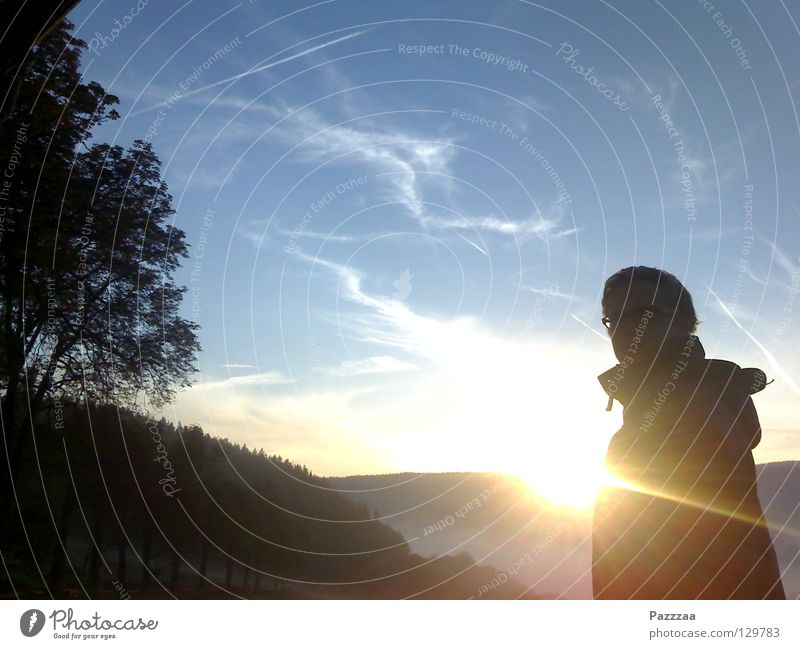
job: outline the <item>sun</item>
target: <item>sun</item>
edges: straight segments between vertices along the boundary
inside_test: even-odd
[[[534,471],[529,471],[520,476],[525,482],[533,493],[546,499],[556,506],[585,510],[591,509],[600,490],[605,486],[612,483],[612,478],[604,466],[600,465],[578,467],[577,470],[571,470],[567,467],[556,465],[536,467]]]

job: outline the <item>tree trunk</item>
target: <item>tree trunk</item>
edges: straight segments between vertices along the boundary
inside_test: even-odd
[[[244,564],[246,564],[242,566],[242,585],[244,589],[247,589],[249,583],[250,569],[247,567],[250,562],[250,555],[248,552],[245,556]]]
[[[127,572],[127,542],[123,537],[118,544],[117,567],[117,579],[124,585],[126,580]]]
[[[99,592],[99,572],[103,541],[104,526],[103,515],[99,512],[95,517],[92,533],[93,539],[93,544],[91,548],[87,583],[90,594]]]
[[[180,569],[181,559],[177,552],[173,556],[172,564],[170,582],[170,589],[174,594],[178,589],[180,574]]]
[[[141,557],[142,563],[140,586],[140,590],[143,594],[151,585],[151,562],[153,546],[153,524],[149,521],[145,523],[143,532]]]
[[[49,579],[52,589],[57,592],[63,587],[63,583],[65,564],[68,560],[68,545],[69,529],[72,515],[74,511],[75,503],[71,489],[64,488],[60,513],[59,514],[57,532],[59,538],[53,549],[53,557],[50,572]]]
[[[206,583],[206,574],[207,570],[210,546],[209,542],[204,538],[201,546],[200,567],[200,573],[198,576],[198,590],[204,590]]]
[[[19,477],[22,469],[28,437],[28,430],[33,428],[32,412],[36,412],[41,406],[44,395],[37,393],[33,399],[28,401],[28,408],[24,408],[22,421],[18,422],[18,408],[22,395],[20,391],[20,372],[11,376],[8,383],[5,396],[2,401],[2,412],[4,440],[4,448],[0,450],[8,458],[7,462],[0,462],[0,548],[5,548],[7,543],[11,538],[11,528],[16,523],[14,515],[16,507],[14,491],[19,482]]]
[[[17,405],[19,398],[19,377],[12,375],[7,386],[6,393],[2,401],[3,442],[2,455],[9,458],[8,463],[0,461],[0,548],[7,552],[7,543],[12,537],[11,529],[16,529],[16,502],[14,496],[14,490],[21,465],[21,450],[19,428],[16,420]]]

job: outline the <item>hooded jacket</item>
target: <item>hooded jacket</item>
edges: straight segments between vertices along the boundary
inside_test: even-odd
[[[594,507],[592,550],[593,598],[597,599],[785,599],[777,559],[758,497],[752,449],[760,442],[761,429],[751,396],[767,384],[762,370],[742,368],[731,362],[707,358],[699,339],[691,335],[682,350],[668,354],[650,367],[619,364],[597,377],[608,396],[623,404],[623,424],[609,442],[605,465],[613,481],[600,492]]]

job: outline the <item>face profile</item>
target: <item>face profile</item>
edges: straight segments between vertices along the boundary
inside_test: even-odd
[[[639,271],[609,278],[602,300],[603,316],[602,321],[610,337],[615,355],[620,362],[626,356],[634,337],[639,338],[636,344],[638,362],[652,362],[661,349],[662,354],[670,353],[678,342],[682,346],[694,328],[694,310],[689,311],[685,305],[691,306],[690,298],[681,297],[688,294],[677,280],[662,279],[653,273]]]

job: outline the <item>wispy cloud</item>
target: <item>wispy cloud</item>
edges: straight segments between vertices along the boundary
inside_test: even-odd
[[[314,230],[304,229],[300,232],[296,232],[286,228],[279,227],[275,230],[277,233],[287,237],[295,237],[299,240],[305,238],[324,241],[331,243],[346,243],[367,240],[379,235],[371,234],[354,235],[344,234],[336,234],[312,231]]]
[[[520,101],[531,108],[541,112],[544,112],[552,110],[552,107],[547,104],[540,99],[531,95],[520,97]]]
[[[760,237],[761,241],[770,247],[772,251],[774,261],[781,269],[785,271],[790,279],[793,278],[798,269],[798,268],[787,254],[772,241],[764,237]]]
[[[437,182],[442,182],[442,177],[451,174],[450,164],[456,155],[449,140],[431,140],[416,134],[398,129],[370,129],[360,128],[350,123],[330,124],[311,108],[292,113],[290,118],[282,123],[277,135],[294,145],[299,143],[298,153],[314,160],[321,161],[349,157],[360,161],[377,172],[383,172],[392,189],[386,198],[403,204],[415,217],[423,213],[421,186],[425,172],[437,174]]]
[[[391,356],[381,355],[383,356],[372,356],[366,359],[354,360],[347,360],[342,362],[337,366],[321,368],[320,371],[327,376],[338,378],[344,378],[370,374],[379,374],[417,369],[417,365],[397,359]]]
[[[177,101],[184,100],[198,94],[217,87],[224,84],[233,82],[251,75],[264,71],[326,48],[358,36],[366,32],[364,29],[326,42],[285,57],[278,60],[256,66],[244,72],[195,89],[188,92],[179,93],[177,97]],[[128,115],[133,116],[156,109],[164,105],[164,101],[132,112]]]
[[[748,277],[753,281],[761,286],[766,287],[768,283],[764,279],[760,277],[755,273],[753,271],[751,267],[748,267],[747,272]]]
[[[779,288],[790,293],[794,291],[793,287],[796,283],[800,268],[784,250],[774,242],[760,235],[758,240],[771,249],[771,258],[762,260],[759,264],[759,269],[765,273],[767,268],[773,265],[779,270],[770,270],[769,279],[759,277],[753,272],[752,265],[748,267],[748,276],[755,282],[764,287]]]
[[[756,318],[756,313],[743,304],[730,302],[726,304],[722,304],[721,302],[711,302],[710,307],[720,315],[726,315],[733,314],[740,321],[744,321],[755,322]]]
[[[295,383],[295,380],[287,377],[278,371],[265,372],[227,378],[222,380],[202,382],[192,386],[192,390],[220,390],[273,385],[283,385]]]
[[[381,127],[367,128],[364,121],[357,125],[355,119],[332,124],[311,107],[294,111],[279,103],[267,109],[277,121],[271,130],[272,140],[276,138],[293,147],[294,153],[300,160],[328,164],[333,163],[362,164],[371,172],[369,185],[384,193],[382,199],[403,206],[407,214],[424,228],[450,232],[467,231],[491,233],[522,238],[566,238],[576,234],[582,229],[566,223],[569,212],[568,206],[557,200],[543,205],[537,213],[521,218],[501,218],[495,215],[446,214],[425,198],[426,189],[453,191],[455,174],[452,167],[457,154],[451,138],[437,139],[402,129]],[[300,235],[323,240],[328,235],[306,231]],[[331,241],[351,241],[352,235],[342,234]],[[477,247],[485,255],[487,250]]]
[[[249,444],[259,444],[335,474],[366,466],[382,470],[442,470],[442,464],[470,469],[490,468],[532,477],[542,488],[557,489],[570,477],[553,472],[552,458],[568,454],[581,471],[602,460],[603,447],[602,434],[586,441],[581,431],[602,428],[602,402],[593,373],[584,370],[601,364],[596,353],[585,350],[565,350],[542,339],[516,339],[495,335],[475,318],[465,316],[442,319],[413,310],[407,302],[382,296],[366,286],[367,272],[298,250],[295,255],[323,278],[329,275],[341,301],[336,318],[343,331],[362,344],[403,353],[380,352],[325,369],[330,377],[374,375],[369,388],[358,392],[342,382],[333,382],[321,390],[310,385],[303,390],[255,396],[242,389],[234,399],[204,399],[205,392],[188,391],[178,403],[184,421],[204,413],[210,432],[226,435],[230,429]],[[417,367],[426,369],[409,381],[396,381],[392,373]],[[554,437],[549,432],[556,421],[547,419],[549,411],[557,413],[558,426],[569,433]],[[570,408],[576,398],[599,406],[594,410]],[[417,449],[424,443],[427,452],[421,456]],[[488,430],[492,436],[492,444],[485,443]]]
[[[453,348],[459,338],[455,333],[458,329],[467,329],[470,319],[465,317],[445,323],[416,313],[403,301],[370,294],[363,289],[363,276],[357,269],[318,257],[312,257],[298,250],[296,255],[316,268],[333,274],[338,280],[337,285],[341,290],[341,297],[354,305],[366,307],[367,311],[340,317],[340,324],[353,332],[354,337],[364,343],[400,350],[408,354],[435,361],[454,356],[463,356],[465,350]]]
[[[554,299],[559,299],[574,300],[575,296],[572,294],[565,293],[561,291],[557,283],[548,282],[546,286],[541,287],[525,286],[522,287],[523,289],[542,296]]]
[[[566,238],[579,232],[582,228],[574,227],[564,227],[564,221],[567,210],[566,206],[558,201],[554,201],[539,213],[520,220],[502,219],[493,215],[481,216],[460,215],[456,217],[426,215],[420,215],[416,218],[424,227],[442,230],[467,230],[477,232],[486,232],[514,236],[523,240],[532,237],[544,239],[559,238]]]

